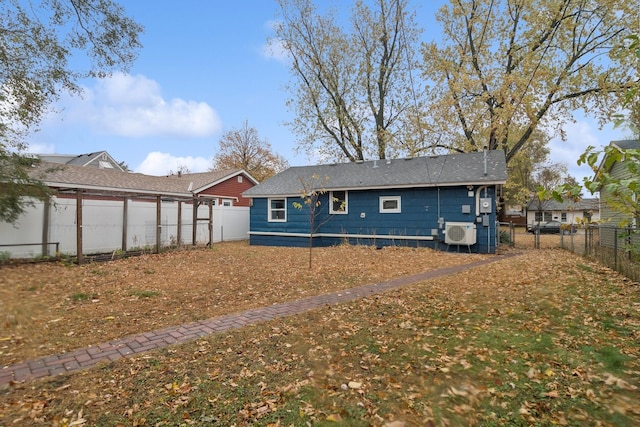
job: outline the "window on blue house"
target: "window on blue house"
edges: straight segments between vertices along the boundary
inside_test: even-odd
[[[348,214],[348,195],[346,191],[331,191],[329,195],[330,199],[330,214]]]
[[[379,199],[379,213],[401,213],[401,196],[381,196]]]
[[[286,222],[286,199],[269,199],[269,211],[268,222]]]

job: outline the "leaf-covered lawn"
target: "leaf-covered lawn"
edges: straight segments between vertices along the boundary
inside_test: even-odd
[[[249,246],[247,242],[229,242],[216,245],[211,249],[188,250],[87,265],[43,264],[0,267],[0,366],[21,362],[25,360],[68,351],[128,335],[210,318],[249,309],[302,298],[484,258],[486,255],[453,254],[406,248],[390,248],[383,250],[362,246],[342,246],[330,248],[313,248],[314,266],[308,269],[308,249]]]
[[[0,392],[0,425],[31,425],[39,421],[47,425],[270,425],[274,426],[327,425],[398,426],[483,425],[640,425],[640,286],[564,250],[533,251],[458,274],[359,300],[222,334],[69,375],[12,386]],[[235,257],[278,260],[297,250],[300,268],[278,265],[255,275],[256,281],[269,274],[271,287],[250,291],[254,299],[269,298],[270,290],[286,299],[304,295],[301,290],[325,291],[325,283],[351,277],[351,287],[377,280],[377,262],[401,275],[441,266],[449,262],[466,262],[477,257],[400,248],[380,251],[348,246],[317,251],[318,271],[304,269],[304,250],[253,248],[237,243],[231,254],[219,245],[228,265],[235,265]],[[105,273],[97,277],[152,267],[156,256],[145,259],[68,269],[79,271],[96,267]],[[163,301],[171,285],[153,288],[132,280],[134,290],[159,292],[151,296],[130,295],[136,302]],[[68,314],[76,307],[95,306],[98,302],[69,296]],[[189,265],[194,252],[187,252],[183,262]],[[160,255],[166,265],[174,256]],[[77,289],[78,293],[90,294],[97,291]],[[142,318],[133,307],[131,318]]]

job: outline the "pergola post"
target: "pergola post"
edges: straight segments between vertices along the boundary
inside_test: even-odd
[[[161,243],[161,196],[159,195],[158,194],[156,202],[157,206],[156,213],[156,253],[160,253]]]
[[[192,246],[196,246],[197,219],[198,201],[196,197],[194,197],[192,201],[193,201],[193,212],[192,239]]]
[[[49,235],[50,213],[50,200],[48,197],[44,199],[43,214],[43,218],[42,241],[42,257],[49,257],[49,251],[48,247],[49,241]]]
[[[208,202],[209,208],[209,217],[208,221],[209,237],[209,246],[212,247],[213,245],[213,201],[211,198]]]
[[[127,252],[127,240],[128,218],[128,202],[129,198],[125,196],[123,199],[123,216],[122,237],[121,248],[123,252]]]
[[[178,199],[177,216],[177,245],[178,249],[181,245],[182,233],[182,201]]]
[[[82,206],[83,202],[83,193],[81,189],[77,189],[76,192],[76,242],[77,262],[79,265],[83,263],[83,235],[82,231],[83,225]]]

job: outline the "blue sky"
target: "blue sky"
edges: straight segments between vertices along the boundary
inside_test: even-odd
[[[285,104],[288,94],[284,87],[291,77],[286,61],[267,45],[268,37],[273,35],[271,25],[277,14],[276,0],[236,0],[232,1],[184,0],[157,0],[150,2],[135,0],[119,0],[129,15],[145,26],[140,55],[128,74],[118,74],[109,79],[84,81],[84,97],[62,98],[58,113],[47,115],[39,131],[30,137],[30,151],[38,153],[76,154],[107,150],[117,161],[124,161],[132,171],[155,175],[164,175],[184,165],[194,173],[210,169],[220,139],[224,132],[238,128],[247,120],[272,147],[275,152],[283,156],[293,165],[312,164],[315,159],[295,152],[295,135],[283,124],[292,117]],[[590,173],[586,168],[578,169],[575,161],[588,145],[599,147],[614,139],[622,139],[626,132],[609,128],[600,131],[596,123],[577,115],[578,123],[566,125],[567,141],[554,140],[551,145],[553,161],[566,163],[572,175],[580,179]],[[423,37],[426,42],[438,37],[434,12],[444,0],[430,0],[426,2],[415,1],[418,22],[426,30]]]

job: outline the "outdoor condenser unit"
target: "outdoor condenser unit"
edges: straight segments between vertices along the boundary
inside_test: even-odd
[[[476,243],[476,226],[474,223],[460,222],[447,222],[445,225],[445,244],[468,245],[472,245]]]

